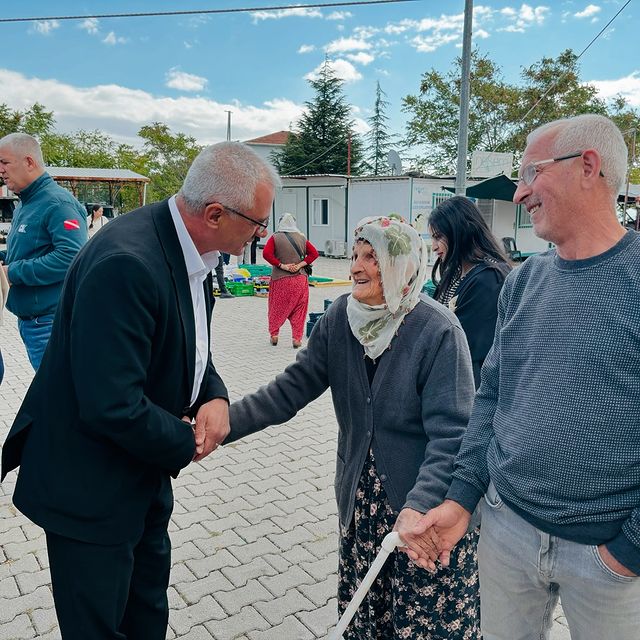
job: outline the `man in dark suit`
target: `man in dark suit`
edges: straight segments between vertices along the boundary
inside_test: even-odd
[[[251,149],[239,143],[223,143],[204,149],[194,161],[179,193],[166,201],[149,205],[113,221],[82,250],[68,272],[46,354],[13,424],[2,453],[2,476],[20,465],[13,503],[46,532],[54,598],[63,640],[160,640],[165,638],[168,618],[167,590],[170,566],[170,545],[167,528],[173,504],[170,477],[191,462],[207,456],[229,432],[227,391],[212,362],[208,343],[212,301],[211,271],[218,261],[218,250],[238,255],[257,233],[265,234],[278,177]]]

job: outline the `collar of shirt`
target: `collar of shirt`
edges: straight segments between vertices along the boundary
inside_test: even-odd
[[[219,251],[213,251],[200,255],[187,230],[176,203],[175,196],[173,196],[169,199],[168,204],[181,248],[184,256],[187,273],[189,278],[198,278],[203,281],[207,273],[213,270],[217,265],[219,258]]]

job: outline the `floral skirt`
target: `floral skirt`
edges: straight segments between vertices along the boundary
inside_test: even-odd
[[[480,533],[476,530],[467,534],[452,551],[450,566],[445,568],[438,563],[436,571],[431,573],[413,564],[405,553],[396,550],[387,560],[345,633],[344,640],[477,640],[481,639],[479,589],[476,546]],[[391,508],[376,469],[372,451],[370,451],[358,484],[354,517],[349,528],[340,527],[338,603],[339,613],[343,613],[380,549],[382,540],[393,528],[397,516]]]

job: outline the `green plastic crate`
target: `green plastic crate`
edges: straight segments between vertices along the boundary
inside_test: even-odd
[[[238,297],[245,296],[253,296],[255,292],[254,289],[254,285],[251,283],[231,282],[227,282],[226,286],[229,292]]]
[[[243,264],[238,267],[248,271],[251,277],[271,275],[272,269],[270,265],[247,264]]]

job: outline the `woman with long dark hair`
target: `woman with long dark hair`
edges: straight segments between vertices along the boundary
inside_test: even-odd
[[[503,252],[496,241],[477,207],[465,197],[455,196],[441,203],[428,217],[433,250],[438,256],[432,271],[432,280],[436,287],[434,298],[452,310],[460,321],[468,340],[472,358],[474,378],[476,389],[480,384],[480,370],[493,341],[497,314],[497,299],[506,275],[511,269]]]

